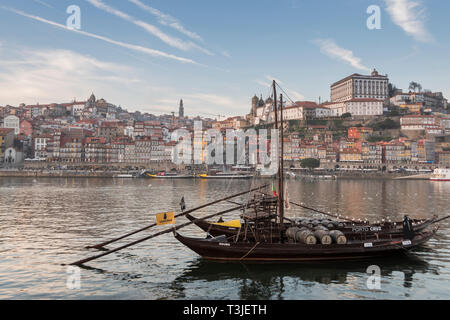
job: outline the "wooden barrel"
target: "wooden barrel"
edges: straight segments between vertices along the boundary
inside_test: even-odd
[[[334,220],[331,222],[334,226],[335,227],[337,228],[339,226],[339,222]]]
[[[314,232],[314,234],[315,236],[320,243],[324,245],[328,245],[332,243],[332,239],[330,235],[330,232],[325,230],[318,230]]]
[[[335,223],[334,225],[331,221],[329,222],[325,225],[328,229],[331,229],[335,227]]]
[[[319,224],[320,224],[319,220],[313,220],[311,223],[315,226]]]
[[[313,232],[309,230],[304,230],[299,233],[299,241],[305,244],[312,245],[316,244],[317,242],[317,240]]]
[[[301,232],[300,228],[296,227],[291,227],[286,230],[286,236],[289,237],[287,238],[296,242],[299,241],[297,237],[299,236],[297,235]]]
[[[315,227],[315,231],[319,230],[323,230],[328,231],[328,228],[321,224]]]
[[[337,230],[332,230],[330,233],[330,235],[334,243],[341,244],[346,244],[347,242],[347,240],[345,236],[341,231]]]

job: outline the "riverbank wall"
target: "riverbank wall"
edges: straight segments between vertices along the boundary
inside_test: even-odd
[[[128,175],[139,176],[139,171],[96,171],[74,170],[0,170],[0,177],[26,177],[33,178],[40,177],[63,178],[120,178],[120,175]],[[425,174],[417,175],[397,173],[377,172],[327,172],[326,174],[320,175],[321,174],[308,175],[296,174],[295,178],[293,177],[286,177],[291,180],[293,179],[318,180],[345,179],[354,179],[358,180],[368,179],[372,180],[377,179],[392,180],[390,179],[421,180],[429,180],[430,176],[429,174]]]

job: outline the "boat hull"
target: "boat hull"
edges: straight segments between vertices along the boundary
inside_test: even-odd
[[[148,173],[146,173],[145,172],[144,177],[152,179],[190,179],[195,177],[192,175],[156,175]]]
[[[212,175],[211,176],[205,175],[199,175],[199,178],[204,179],[222,179],[220,180],[229,179],[240,179],[238,180],[247,179],[251,179],[254,177],[251,175],[216,175],[218,176]]]
[[[435,169],[433,172],[433,173],[430,178],[430,181],[450,181],[450,169]]]
[[[379,241],[371,242],[370,248],[362,242],[344,244],[320,245],[322,244],[308,245],[300,243],[258,243],[253,242],[247,243],[220,242],[207,239],[200,239],[185,237],[177,233],[175,235],[176,239],[205,259],[219,261],[280,262],[289,262],[345,260],[379,257],[391,255],[397,255],[405,252],[426,242],[434,235],[436,230],[416,235],[412,240],[405,242],[402,238],[386,241]]]

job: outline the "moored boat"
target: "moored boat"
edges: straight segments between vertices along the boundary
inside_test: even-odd
[[[347,239],[351,240],[364,238],[364,239],[377,238],[377,239],[390,238],[403,234],[403,222],[384,222],[376,224],[370,224],[366,222],[362,222],[358,221],[352,222],[324,219],[297,218],[291,223],[285,223],[283,229],[295,226],[301,228],[309,228],[313,230],[326,228],[330,231],[337,230],[343,233]],[[190,214],[185,214],[186,218],[191,221],[202,230],[214,237],[224,235],[228,238],[235,236],[239,233],[243,224],[240,220],[236,220],[220,222],[210,222],[203,219],[199,219]],[[422,231],[433,223],[438,217],[434,217],[429,219],[411,219],[411,227],[416,232]],[[279,224],[275,223],[272,227],[274,231],[271,236],[276,240],[279,239],[280,231]],[[248,237],[252,237],[251,233]]]
[[[216,172],[218,173],[210,174],[199,174],[198,177],[202,179],[252,179],[254,175],[240,173],[238,172]]]
[[[439,169],[435,169],[433,172],[433,173],[430,178],[430,181],[450,181],[450,169],[447,169],[441,168]]]
[[[397,254],[410,250],[428,241],[436,233],[437,227],[431,231],[423,232],[416,234],[414,238],[410,240],[406,240],[401,237],[387,240],[359,241],[343,244],[331,244],[327,245],[321,244],[307,245],[309,244],[289,242],[287,243],[277,242],[273,243],[265,242],[238,242],[230,241],[224,237],[220,238],[200,239],[186,237],[176,233],[174,237],[183,244],[204,258],[209,260],[232,261],[286,262],[318,261],[333,260],[346,260],[385,256]]]
[[[185,175],[177,173],[157,172],[159,173],[155,174],[148,172],[144,172],[143,176],[148,178],[163,179],[186,179],[193,178],[196,176],[192,175]]]
[[[413,221],[407,215],[399,225],[395,222],[387,222],[372,224],[364,222],[348,222],[332,221],[328,224],[321,221],[315,224],[303,221],[295,221],[286,217],[284,213],[290,202],[285,194],[283,162],[283,130],[281,130],[280,139],[281,150],[278,162],[278,189],[272,188],[274,196],[265,193],[255,196],[246,203],[234,210],[242,210],[241,218],[243,222],[235,226],[223,222],[215,223],[209,223],[186,214],[190,220],[209,234],[216,233],[213,237],[209,236],[205,239],[187,237],[180,234],[174,229],[175,238],[190,249],[206,259],[210,260],[233,261],[290,262],[354,259],[373,257],[384,257],[394,254],[400,254],[424,243],[434,236],[439,227],[435,223],[450,217],[438,219]],[[273,84],[274,110],[275,118],[274,127],[278,129],[276,89],[276,84],[274,80]],[[283,103],[281,94],[280,99],[280,120],[283,125]],[[426,230],[433,225],[432,230]]]

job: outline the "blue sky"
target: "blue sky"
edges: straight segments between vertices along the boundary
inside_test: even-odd
[[[330,84],[352,73],[368,73],[375,67],[381,74],[388,74],[390,79],[397,87],[406,89],[410,81],[420,82],[424,89],[443,92],[450,98],[450,40],[449,1],[431,0],[277,0],[230,0],[224,1],[194,0],[2,0],[0,7],[0,105],[26,103],[44,103],[86,99],[91,92],[125,108],[158,114],[176,111],[179,99],[184,99],[186,115],[243,115],[249,111],[251,97],[255,94],[267,96],[270,79],[277,79],[293,100],[328,100]],[[67,9],[72,4],[81,8],[81,30],[75,31],[66,29]],[[366,25],[367,9],[371,4],[381,7],[381,30],[369,30]]]

